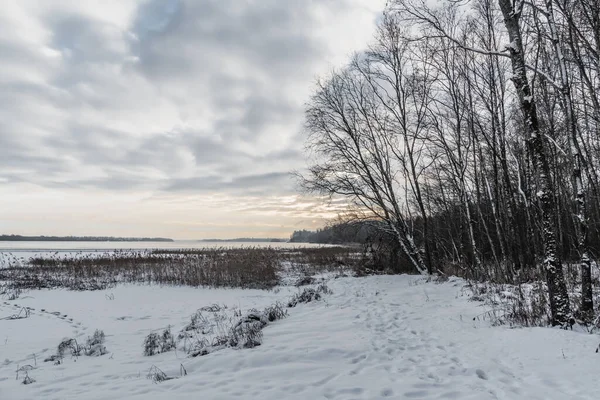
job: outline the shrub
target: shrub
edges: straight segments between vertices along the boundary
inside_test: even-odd
[[[254,318],[258,315],[254,314],[249,318],[242,318],[232,329],[229,338],[229,346],[234,347],[251,348],[256,347],[262,344],[262,328],[267,324],[263,318],[258,319]]]
[[[176,346],[175,344],[175,340],[171,332],[170,327],[167,327],[163,332],[160,339],[160,351],[161,353],[173,350]]]
[[[170,377],[160,369],[154,365],[150,368],[150,369],[147,375],[147,378],[153,381],[153,383],[158,383],[169,380],[174,379],[173,377]]]
[[[72,355],[70,356],[78,357],[81,355],[82,349],[79,345],[76,339],[72,338],[64,338],[58,346],[57,350],[57,354],[60,358],[64,358],[64,357],[68,351]]]
[[[288,303],[288,307],[295,307],[299,303],[306,303],[321,299],[321,295],[313,288],[306,288],[301,292],[296,294],[290,299]]]
[[[324,282],[315,288],[305,288],[300,292],[294,295],[288,302],[287,306],[291,308],[295,306],[300,303],[308,303],[313,301],[317,301],[321,299],[323,294],[329,294],[332,292]]]
[[[144,356],[152,356],[160,353],[160,336],[158,333],[152,332],[145,339],[143,344],[144,350]]]
[[[192,357],[202,356],[210,353],[213,348],[207,339],[203,337],[196,339],[192,346],[188,350],[188,354]]]
[[[277,303],[266,308],[265,307],[264,313],[268,321],[271,322],[285,318],[288,314],[287,309],[286,311],[284,307],[281,303],[277,302]]]
[[[89,347],[99,344],[103,344],[105,341],[105,333],[101,330],[95,330],[95,331],[92,337],[88,337],[86,344]]]
[[[54,362],[56,365],[61,364],[64,357],[69,354],[73,357],[79,357],[82,352],[87,356],[99,356],[107,354],[107,350],[104,345],[105,339],[105,333],[101,330],[96,330],[92,336],[87,338],[85,346],[80,346],[75,338],[64,338],[57,347],[57,352],[44,359],[44,362]]]
[[[326,294],[328,295],[333,293],[333,291],[328,287],[326,283],[320,283],[317,287],[317,292],[322,294]]]
[[[105,340],[105,336],[104,332],[100,330],[96,330],[92,337],[88,337],[86,344],[85,353],[88,356],[101,356],[109,353],[104,345]]]
[[[194,336],[194,343],[189,347],[188,354],[193,357],[205,355],[218,350],[228,347],[235,348],[252,348],[261,345],[263,336],[262,329],[271,322],[284,318],[288,315],[287,311],[281,303],[275,303],[261,311],[253,309],[243,316],[236,310],[233,316],[238,318],[236,322],[222,313],[215,313],[212,320],[206,319],[202,319],[207,323],[202,325],[202,332],[195,331],[198,335]],[[182,331],[178,337],[187,339],[190,338],[189,324]],[[212,338],[204,336],[207,334],[212,335]],[[198,320],[198,318],[193,318],[193,320]]]
[[[203,315],[202,310],[198,310],[197,312],[191,315],[189,324],[185,326],[182,333],[179,334],[181,339],[183,332],[187,332],[192,331],[201,332],[204,334],[208,333],[207,330],[211,328],[211,324],[209,320]]]
[[[150,333],[145,339],[143,344],[144,352],[144,356],[151,356],[173,350],[176,348],[175,340],[171,332],[170,327],[166,327],[160,335],[155,332]]]

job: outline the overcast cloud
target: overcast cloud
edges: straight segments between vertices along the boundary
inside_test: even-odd
[[[312,199],[297,196],[289,171],[303,168],[302,110],[316,77],[343,63],[352,52],[365,47],[372,34],[383,0],[198,0],[30,1],[22,0],[4,3],[0,16],[0,149],[0,233],[57,234],[166,235],[181,238],[220,237],[267,234],[279,237],[297,227],[312,227],[334,212]]]

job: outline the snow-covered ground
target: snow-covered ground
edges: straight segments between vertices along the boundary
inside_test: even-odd
[[[197,358],[188,358],[181,350],[146,358],[142,354],[142,341],[153,330],[171,325],[175,333],[189,321],[189,316],[200,307],[216,303],[244,309],[265,307],[277,301],[286,301],[297,288],[284,287],[274,291],[207,289],[135,286],[121,286],[110,290],[90,292],[52,291],[31,291],[14,301],[0,302],[0,318],[16,313],[23,306],[35,308],[28,319],[0,320],[0,399],[111,399],[284,399],[598,399],[600,395],[600,354],[594,353],[600,341],[600,336],[556,329],[491,327],[488,322],[473,318],[486,310],[480,303],[468,301],[468,293],[459,279],[437,285],[412,276],[374,276],[362,278],[331,279],[328,285],[334,292],[322,301],[299,305],[289,310],[289,317],[266,326],[262,346],[241,350],[227,349]],[[96,329],[104,329],[109,353],[101,357],[66,358],[61,366],[41,361],[53,352],[63,337],[77,337],[82,341]],[[156,384],[145,377],[154,364],[170,376],[179,376],[182,364],[189,375]],[[37,362],[37,367],[29,372],[35,383],[25,386],[15,379],[17,367]]]

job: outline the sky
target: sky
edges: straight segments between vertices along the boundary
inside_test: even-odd
[[[303,112],[317,78],[346,63],[353,52],[366,48],[371,39],[385,0],[21,0],[3,3],[0,16],[0,234],[154,236],[188,239],[245,237],[287,237],[295,229],[315,229],[344,208],[341,201],[330,204],[319,198],[300,193],[291,172],[305,167]]]

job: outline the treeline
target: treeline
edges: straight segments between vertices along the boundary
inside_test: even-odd
[[[450,267],[472,279],[515,282],[544,278],[547,282],[553,324],[567,324],[575,313],[570,307],[561,265],[566,260],[580,265],[582,298],[576,314],[587,319],[593,310],[591,266],[600,249],[600,0],[486,0],[458,1],[390,0],[370,48],[352,58],[347,67],[320,81],[306,109],[306,123],[311,160],[308,173],[300,178],[305,189],[332,196],[345,196],[354,206],[354,219],[382,221],[380,228],[394,238],[405,260],[415,272],[429,273]]]
[[[94,236],[33,236],[11,235],[0,235],[0,241],[26,241],[49,242],[78,242],[82,241],[89,242],[172,242],[175,240],[168,238],[138,238],[116,237]]]
[[[314,231],[306,230],[300,230],[294,231],[290,237],[290,242],[295,243],[339,244],[366,244],[371,241],[373,241],[380,231],[372,225],[376,222],[370,223],[353,222],[343,223],[338,223],[332,224]]]

